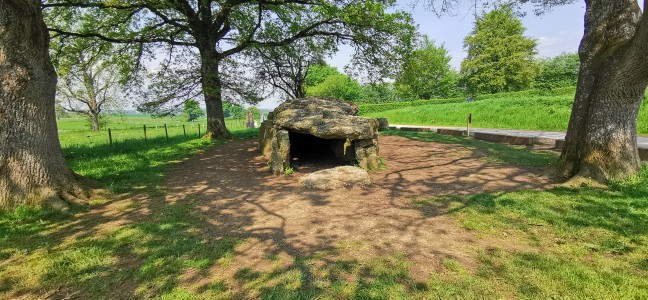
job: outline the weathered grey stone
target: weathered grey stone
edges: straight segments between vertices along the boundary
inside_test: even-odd
[[[359,166],[364,169],[376,169],[380,167],[380,163],[379,150],[377,139],[373,139],[369,140],[360,140],[355,142],[355,149],[356,159]]]
[[[378,130],[380,131],[389,129],[389,123],[387,118],[376,118],[376,119],[378,122]]]
[[[271,120],[266,120],[261,124],[259,134],[259,150],[267,159],[271,159],[272,147],[272,139],[275,134],[276,130],[273,126]]]
[[[304,185],[304,187],[312,189],[319,189],[326,190],[358,186],[366,186],[372,184],[372,180],[366,170],[351,166],[343,166],[319,171],[304,176],[300,179],[300,183]]]
[[[359,166],[366,168],[376,168],[379,162],[377,141],[378,137],[379,120],[371,118],[357,117],[358,107],[354,104],[334,99],[315,97],[289,100],[278,106],[272,113],[268,114],[268,119],[262,124],[259,139],[259,149],[266,157],[270,157],[272,170],[276,175],[284,172],[285,168],[290,166],[290,134],[294,134],[295,143],[299,143],[300,139],[297,134],[308,135],[331,141],[323,146],[329,147],[336,157],[340,157],[347,161],[357,161]]]
[[[309,97],[302,99],[296,99],[285,102],[275,109],[273,116],[273,124],[278,127],[284,128],[295,132],[312,135],[320,138],[329,139],[348,138],[353,140],[360,139],[369,139],[377,137],[378,121],[374,119],[361,117],[356,116],[358,109],[356,105],[347,103],[339,100],[314,97]]]
[[[283,173],[286,168],[290,166],[290,145],[289,132],[285,130],[276,131],[271,143],[271,148],[272,150],[270,163],[271,171],[275,174],[279,174]]]

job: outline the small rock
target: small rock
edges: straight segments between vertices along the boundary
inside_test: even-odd
[[[339,167],[318,171],[304,176],[300,179],[300,183],[304,185],[307,188],[312,189],[329,190],[341,188],[346,188],[356,186],[364,186],[371,185],[372,181],[367,171],[358,167],[348,166]]]

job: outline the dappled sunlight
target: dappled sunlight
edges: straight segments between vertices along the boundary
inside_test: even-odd
[[[265,160],[258,156],[255,143],[247,141],[233,142],[178,165],[167,181],[167,203],[190,201],[196,204],[201,216],[213,231],[209,231],[210,238],[232,235],[244,237],[245,242],[238,246],[228,267],[213,265],[208,274],[201,275],[202,281],[216,277],[235,289],[240,289],[241,270],[249,270],[244,274],[260,274],[278,265],[287,266],[285,270],[298,269],[305,281],[301,284],[312,284],[314,269],[301,265],[305,259],[316,261],[325,267],[341,260],[362,257],[363,261],[400,253],[418,264],[408,267],[413,280],[426,281],[430,273],[443,269],[440,261],[449,258],[459,261],[470,269],[476,269],[476,249],[486,243],[464,229],[445,214],[446,208],[437,207],[433,211],[412,202],[415,197],[436,194],[470,194],[502,189],[545,188],[547,182],[529,174],[530,169],[498,164],[489,164],[479,155],[463,147],[412,141],[397,137],[381,137],[381,150],[387,164],[386,170],[370,172],[375,184],[370,187],[328,191],[307,190],[297,183],[306,170],[300,170],[293,176],[273,176],[268,170]]]
[[[599,275],[612,274],[610,268],[594,272],[573,253],[633,254],[646,239],[645,202],[631,200],[615,191],[605,192],[602,202],[601,191],[553,188],[549,179],[538,176],[542,168],[512,164],[515,160],[535,165],[546,157],[523,149],[491,147],[489,143],[458,145],[411,140],[402,137],[380,136],[381,150],[387,168],[370,172],[374,185],[327,191],[304,189],[298,179],[316,166],[300,169],[292,176],[273,176],[252,140],[233,140],[175,164],[155,193],[137,192],[94,203],[89,209],[62,216],[38,212],[0,219],[0,227],[16,228],[10,236],[30,235],[29,242],[1,237],[0,294],[13,298],[34,294],[62,298],[136,298],[161,297],[169,299],[203,297],[213,299],[248,298],[404,298],[409,295],[458,297],[515,297],[521,295],[554,295],[551,288],[563,291],[571,287],[554,282],[563,276],[581,276],[600,283]],[[617,189],[634,196],[636,186],[618,182]],[[641,265],[641,256],[634,256],[616,266],[634,263]],[[638,285],[636,278],[621,272],[617,277]],[[570,258],[573,270],[563,272],[558,268]],[[541,272],[531,279],[514,274]],[[492,285],[493,280],[510,280],[514,282]],[[562,204],[565,197],[574,197],[575,201]],[[513,161],[492,160],[499,155]],[[595,237],[596,243],[588,243],[586,237]],[[644,194],[636,190],[638,200]]]

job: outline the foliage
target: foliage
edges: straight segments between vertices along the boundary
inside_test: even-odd
[[[239,104],[227,102],[223,103],[225,117],[232,117],[230,118],[240,119],[245,118],[245,108]]]
[[[294,175],[295,171],[293,167],[287,166],[289,167],[286,167],[284,171],[284,175],[289,176],[290,176]]]
[[[362,92],[362,88],[357,81],[344,74],[329,75],[324,81],[311,87],[307,87],[306,92],[308,96],[317,96],[334,98],[352,102],[356,102],[360,99]]]
[[[251,106],[246,109],[246,112],[251,112],[252,114],[253,119],[258,120],[260,120],[261,112],[261,111],[258,107],[254,106]]]
[[[416,50],[406,56],[400,71],[396,76],[395,85],[400,94],[409,99],[425,99],[455,97],[459,95],[457,88],[457,84],[459,77],[457,73],[451,69],[450,64],[451,57],[443,46],[437,47],[432,40],[425,36]]]
[[[574,53],[564,53],[553,58],[541,60],[540,63],[541,71],[537,78],[536,77],[535,87],[539,89],[551,90],[558,88],[572,86],[576,86],[579,74],[580,62],[578,54]]]
[[[184,117],[187,121],[192,122],[205,115],[204,111],[202,109],[199,105],[198,101],[191,99],[187,101],[186,101],[184,105],[184,108],[182,113]]]
[[[104,126],[103,114],[106,110],[119,111],[126,105],[123,91],[130,87],[129,82],[133,61],[114,53],[127,52],[128,48],[115,46],[103,41],[91,39],[81,40],[77,39],[69,40],[56,40],[51,41],[52,59],[59,77],[57,88],[57,107],[66,111],[86,116],[91,127],[95,132]]]
[[[462,81],[470,94],[477,94],[516,91],[527,89],[532,86],[539,69],[534,59],[536,52],[536,41],[523,36],[525,29],[520,20],[515,17],[510,6],[504,6],[480,16],[476,21],[472,33],[465,39],[464,46],[468,53],[466,58],[462,63],[461,69]]]
[[[357,102],[364,103],[386,103],[398,101],[399,99],[393,84],[389,83],[369,83],[362,86],[362,92],[361,99]]]
[[[381,77],[391,72],[403,53],[408,51],[415,30],[409,14],[395,9],[395,3],[391,1],[357,0],[351,1],[299,1],[293,0],[267,3],[248,1],[219,1],[213,0],[197,1],[99,1],[83,2],[68,0],[46,0],[42,6],[49,18],[48,25],[55,38],[97,38],[133,46],[138,50],[138,58],[153,60],[156,55],[165,56],[153,79],[160,81],[143,94],[152,96],[139,106],[144,111],[172,110],[177,103],[202,95],[206,101],[215,102],[218,108],[223,98],[241,103],[259,100],[256,93],[258,85],[248,82],[249,77],[241,66],[246,58],[245,51],[252,48],[279,47],[307,38],[317,38],[326,37],[355,48],[356,52],[352,59],[358,70],[364,70],[368,76]],[[216,118],[218,114],[208,111],[208,118]],[[222,134],[227,129],[217,128]]]
[[[319,63],[321,64],[316,64],[311,66],[307,75],[305,78],[305,87],[312,87],[317,85],[321,83],[326,80],[329,76],[342,74],[336,68],[328,65],[324,63]]]
[[[329,38],[312,38],[297,41],[289,45],[274,47],[258,47],[251,50],[252,64],[255,75],[258,79],[273,88],[273,94],[280,95],[283,99],[302,98],[305,96],[305,89],[307,77],[313,68],[317,69],[325,66],[324,57],[327,56],[337,48],[334,41]]]

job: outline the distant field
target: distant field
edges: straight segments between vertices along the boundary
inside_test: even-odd
[[[519,129],[555,131],[566,131],[573,101],[573,94],[550,96],[513,94],[509,96],[505,94],[499,94],[492,97],[480,96],[479,100],[470,102],[420,105],[364,114],[369,117],[385,117],[392,124],[447,126],[466,126],[467,114],[472,113],[473,127],[482,128]],[[640,111],[637,129],[639,134],[648,135],[648,104],[645,100]]]
[[[80,117],[74,118],[62,118],[57,121],[59,132],[59,137],[63,147],[74,145],[96,145],[109,143],[108,130],[110,127],[114,143],[130,140],[144,140],[144,135],[143,126],[147,125],[147,139],[165,138],[164,124],[167,124],[170,137],[180,136],[184,136],[183,125],[188,138],[198,138],[198,124],[200,124],[201,133],[204,134],[206,127],[206,119],[202,118],[194,122],[186,122],[183,118],[175,117],[154,118],[150,116],[140,115],[134,116],[128,115],[126,116],[108,116],[106,126],[101,130],[97,132],[91,131],[88,121],[84,118]],[[245,128],[244,119],[227,119],[226,123],[229,130],[240,130]]]

